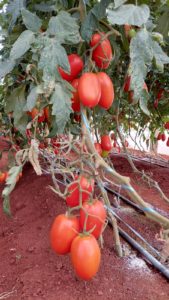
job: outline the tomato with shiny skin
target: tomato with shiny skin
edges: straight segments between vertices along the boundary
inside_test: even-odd
[[[89,72],[87,72],[82,75],[79,81],[78,90],[80,100],[83,105],[88,107],[91,108],[95,107],[99,102],[101,95],[101,87],[99,81],[99,80],[96,74]]]
[[[99,102],[98,105],[107,110],[108,109],[110,108],[113,102],[114,98],[114,87],[112,82],[109,76],[104,72],[99,72],[97,75],[98,78],[101,86],[101,97]]]
[[[110,151],[112,148],[111,140],[109,136],[110,135],[105,135],[101,136],[101,145],[102,149],[106,151]]]
[[[50,240],[51,248],[58,254],[66,254],[70,252],[72,242],[77,235],[78,235],[80,228],[79,223],[79,219],[75,216],[70,216],[62,214],[59,214],[55,219],[51,227],[50,234]]]
[[[93,235],[78,235],[73,241],[71,247],[71,259],[76,275],[80,278],[84,280],[89,280],[93,278],[96,274],[98,271],[100,265],[101,255],[100,249],[98,244],[97,241]]]
[[[90,46],[93,47],[97,45],[98,43],[98,46],[93,50],[92,54],[92,58],[95,62],[98,67],[103,69],[107,69],[109,66],[111,62],[113,57],[112,48],[108,38],[103,38],[105,37],[105,33],[96,33],[94,34],[93,34],[90,42]]]
[[[166,140],[166,136],[165,133],[162,133],[161,138],[162,141],[165,141]]]
[[[83,190],[82,193],[82,202],[88,201],[93,191],[94,185],[94,181],[82,175],[75,177],[75,182],[71,183],[68,187],[68,195],[66,198],[66,202],[68,206],[73,207],[78,206],[80,202],[80,192],[79,187]],[[78,182],[79,180],[79,184]]]
[[[68,59],[70,66],[70,74],[66,73],[60,66],[58,69],[60,74],[63,79],[67,81],[71,81],[77,77],[82,70],[84,66],[84,65],[83,61],[79,55],[75,54],[70,54],[69,56],[68,54]]]
[[[72,108],[75,112],[79,112],[80,110],[80,101],[78,91],[77,89],[79,84],[79,79],[75,79],[71,82],[73,83],[71,83],[75,90],[73,93],[73,96],[71,100],[72,102]]]
[[[102,153],[102,148],[100,143],[94,143],[95,148],[98,154],[101,155]]]
[[[6,173],[5,172],[1,172],[0,175],[0,183],[4,182],[6,179]]]
[[[106,218],[106,211],[102,202],[96,199],[91,202],[87,202],[83,203],[83,207],[84,208],[80,209],[80,226],[83,230],[86,221],[86,226],[85,230],[88,231],[89,231],[93,228],[95,229],[90,233],[96,237],[94,238],[99,238],[103,230],[105,224]]]

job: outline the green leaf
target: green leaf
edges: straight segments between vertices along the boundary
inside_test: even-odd
[[[114,0],[114,9],[118,8],[120,6],[124,3],[128,1],[126,0]]]
[[[15,61],[11,59],[8,59],[8,60],[1,62],[0,63],[0,79],[1,79],[6,76],[6,75],[12,71],[15,65]]]
[[[37,88],[38,87],[33,87],[30,92],[27,98],[27,102],[26,106],[28,110],[29,111],[30,111],[34,108],[38,97]]]
[[[162,67],[169,62],[169,58],[163,51],[161,47],[157,42],[153,40],[151,34],[145,29],[138,31],[137,35],[131,40],[130,47],[130,58],[131,60],[129,72],[131,76],[131,89],[134,90],[134,97],[139,100],[141,109],[148,115],[149,115],[147,107],[147,94],[143,90],[144,80],[146,77],[149,68],[150,69],[154,59],[156,63]]]
[[[11,168],[8,173],[8,177],[6,183],[6,185],[2,193],[3,201],[3,209],[6,214],[10,216],[11,216],[10,203],[10,197],[9,197],[12,191],[14,190],[16,183],[17,176],[22,172],[22,166],[15,166]]]
[[[36,15],[25,9],[22,9],[22,15],[23,21],[24,23],[27,28],[28,29],[34,32],[38,32],[41,27],[42,23],[42,20]]]
[[[22,32],[18,39],[16,41],[13,45],[13,46],[10,53],[10,58],[13,59],[17,59],[24,55],[30,48],[32,43],[34,42],[34,33],[32,31],[28,30],[27,30],[23,32]]]
[[[72,94],[70,90],[64,85],[59,83],[58,82],[55,86],[55,90],[50,100],[50,102],[52,105],[52,116],[53,114],[56,118],[56,121],[58,133],[62,133],[68,120],[69,120],[70,114],[72,112],[71,105],[71,100]]]
[[[77,23],[76,19],[72,17],[69,13],[62,11],[55,17],[52,17],[49,22],[48,29],[47,31],[49,35],[55,36],[58,42],[62,44],[62,43],[71,44],[75,44],[79,43],[80,39],[79,29],[79,25]]]
[[[49,1],[49,3],[45,3],[43,2],[39,4],[35,4],[34,6],[35,10],[42,12],[50,12],[58,10],[56,9],[56,5],[51,5]]]
[[[57,67],[59,66],[62,67],[65,71],[70,72],[70,67],[66,51],[65,51],[64,47],[61,46],[56,39],[50,38],[46,38],[44,47],[42,51],[41,50],[41,55],[39,63],[39,68],[42,69],[43,69],[44,75],[43,77],[44,81],[48,81],[48,82],[56,78],[54,77],[58,75],[57,71]]]
[[[10,14],[11,16],[11,20],[9,26],[9,31],[11,31],[17,20],[21,13],[21,9],[23,9],[26,5],[26,0],[11,0],[7,6],[7,14]]]
[[[110,0],[101,0],[100,2],[95,5],[94,6],[89,12],[84,21],[81,28],[81,34],[83,39],[87,41],[89,41],[93,33],[97,28],[99,23],[97,22],[101,19],[106,15],[106,9],[108,6],[112,1]]]
[[[111,24],[123,25],[126,24],[137,26],[141,26],[146,23],[150,15],[150,11],[148,6],[146,5],[137,6],[132,4],[127,4],[129,5],[123,5],[118,8],[113,10],[109,9],[108,9],[107,13],[108,15],[108,19]]]
[[[5,111],[8,113],[13,111],[14,123],[15,127],[19,130],[20,130],[23,135],[25,134],[26,127],[27,125],[28,117],[25,113],[24,109],[26,104],[25,93],[25,85],[21,85],[21,86],[13,90],[11,94],[7,97],[6,96]]]
[[[158,22],[158,24],[156,28],[156,31],[161,33],[164,37],[164,38],[168,38],[169,30],[169,9],[168,9],[159,17]]]

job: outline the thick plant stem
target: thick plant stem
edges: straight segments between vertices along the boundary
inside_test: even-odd
[[[95,165],[98,170],[99,166],[101,168],[111,176],[112,180],[123,188],[134,202],[140,205],[144,211],[146,216],[156,222],[161,224],[165,229],[169,228],[169,219],[163,216],[157,212],[153,209],[151,207],[148,203],[146,203],[130,184],[130,178],[121,175],[111,168],[96,151],[92,141],[89,124],[86,115],[86,111],[83,107],[81,110],[82,114],[82,118],[83,122],[82,127],[82,133],[86,138],[86,144],[88,149],[90,153],[94,155],[95,159]]]
[[[111,223],[113,227],[114,238],[115,242],[115,249],[117,253],[118,256],[121,257],[123,256],[122,248],[121,246],[119,234],[117,223],[117,222],[114,216],[108,211],[108,213]],[[106,205],[109,208],[111,208],[110,202],[106,191],[104,188],[102,181],[100,177],[101,176],[97,176],[97,182],[100,189]]]

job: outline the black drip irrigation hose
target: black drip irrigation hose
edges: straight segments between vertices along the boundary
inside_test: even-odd
[[[118,226],[119,232],[122,237],[134,248],[144,256],[158,271],[160,271],[163,276],[165,276],[165,278],[169,279],[169,269],[162,264],[153,256],[146,250],[137,242],[132,238],[123,230]]]

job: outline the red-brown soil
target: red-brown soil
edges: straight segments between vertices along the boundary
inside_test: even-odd
[[[126,255],[122,258],[118,258],[114,250],[113,233],[111,229],[107,228],[104,235],[104,239],[105,243],[102,252],[102,258],[100,270],[94,279],[86,283],[76,278],[73,271],[70,261],[69,256],[58,256],[51,250],[48,237],[50,227],[56,215],[65,211],[66,207],[64,201],[56,196],[48,187],[51,182],[50,177],[44,175],[40,177],[36,176],[31,166],[27,165],[24,170],[23,176],[17,185],[11,197],[12,217],[11,219],[3,214],[1,204],[0,213],[0,298],[2,300],[1,293],[13,291],[6,299],[17,300],[31,300],[35,299],[56,300],[83,300],[87,299],[94,300],[98,299],[105,300],[109,299],[118,300],[169,300],[169,285],[166,279],[157,271],[151,266],[143,261],[140,256],[136,257],[136,252],[130,249],[126,251]],[[169,204],[167,204],[161,199],[156,191],[148,188],[146,184],[142,184],[133,174],[125,159],[115,157],[113,160],[115,167],[121,174],[132,176],[132,181],[140,194],[152,204],[160,209],[169,213]],[[159,244],[155,238],[155,234],[159,232],[160,227],[144,217],[131,218],[126,210],[123,214],[126,220],[131,220],[132,225],[136,227],[142,235],[148,239],[155,246],[159,247]],[[169,187],[168,183],[169,173],[169,169],[159,167],[137,162],[137,166],[141,169],[152,172],[155,179],[159,181],[166,194],[169,196]],[[123,242],[126,248],[127,244]]]

